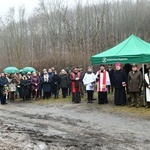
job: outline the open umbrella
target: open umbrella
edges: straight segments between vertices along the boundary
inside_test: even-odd
[[[5,73],[13,74],[14,73],[19,73],[19,69],[15,67],[7,67],[2,71]]]
[[[22,69],[22,73],[35,72],[37,71],[32,67],[26,67]]]

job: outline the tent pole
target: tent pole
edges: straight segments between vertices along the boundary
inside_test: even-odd
[[[144,107],[146,105],[145,96],[146,95],[145,90],[145,85],[143,83],[143,101]],[[142,64],[142,65],[142,69],[143,77],[143,82],[144,80],[145,73],[144,64]]]

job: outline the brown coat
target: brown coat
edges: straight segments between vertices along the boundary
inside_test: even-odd
[[[141,91],[142,83],[142,75],[140,71],[135,71],[133,74],[133,71],[130,71],[128,75],[128,86],[129,92],[140,92]]]

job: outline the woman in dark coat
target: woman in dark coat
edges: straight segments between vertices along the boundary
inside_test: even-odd
[[[22,92],[22,96],[23,100],[29,100],[29,96],[28,98],[29,92],[29,87],[28,89],[29,85],[29,82],[27,77],[25,76],[27,75],[23,75],[23,76],[20,81],[20,85]]]
[[[50,97],[49,92],[51,92],[51,83],[50,78],[47,71],[44,71],[43,74],[43,78],[42,76],[41,82],[43,90],[43,99],[47,98],[48,100]]]
[[[67,72],[63,69],[62,69],[60,73],[60,79],[61,77],[60,86],[62,90],[62,94],[63,98],[66,98],[68,90],[70,80],[69,82],[69,80]]]
[[[125,105],[126,101],[125,86],[126,88],[127,80],[127,76],[124,70],[121,69],[121,65],[120,63],[116,63],[116,69],[113,74],[112,82],[112,86],[113,85],[115,89],[114,98],[114,104],[117,105],[123,105],[121,106]]]
[[[54,76],[52,78],[52,85],[51,83],[52,89],[53,94],[54,92],[54,97],[55,99],[58,98],[60,86],[60,83],[61,79],[58,75],[56,70],[54,73]]]
[[[7,94],[4,92],[8,92],[7,89],[8,85],[8,81],[4,74],[5,73],[2,73],[0,79],[0,97],[1,103],[2,105],[7,104],[6,101],[6,96],[8,93]]]
[[[33,76],[31,78],[31,88],[33,100],[35,96],[37,100],[38,97],[39,95],[39,90],[40,78],[38,77],[36,72],[33,72]]]

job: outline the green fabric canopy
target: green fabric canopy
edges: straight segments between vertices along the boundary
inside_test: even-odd
[[[91,57],[91,64],[96,64],[94,65],[103,63],[108,64],[113,64],[117,62],[119,62],[123,64],[128,63],[149,63],[150,61],[150,44],[142,40],[136,36],[134,35],[132,35],[124,41],[119,44],[116,46],[110,49],[98,54]]]

